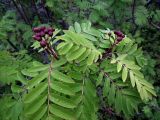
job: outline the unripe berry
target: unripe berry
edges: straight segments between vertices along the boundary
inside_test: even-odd
[[[46,47],[47,43],[45,40],[44,40],[40,41],[41,48],[42,46],[43,48]]]

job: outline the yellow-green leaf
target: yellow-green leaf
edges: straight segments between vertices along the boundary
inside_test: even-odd
[[[127,66],[126,68],[124,65],[122,73],[122,78],[123,82],[125,82],[127,78],[128,72]]]
[[[121,71],[122,67],[122,63],[120,62],[118,62],[117,65],[117,72],[119,73]]]

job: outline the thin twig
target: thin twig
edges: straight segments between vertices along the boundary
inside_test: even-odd
[[[152,22],[150,22],[151,25],[157,29],[160,30],[160,26],[157,25]]]
[[[19,51],[19,50],[8,38],[7,41],[15,50],[15,51]]]
[[[43,22],[38,11],[35,0],[31,0],[32,3],[38,17],[41,23],[43,23]]]
[[[50,20],[50,16],[48,8],[45,6],[45,0],[41,0],[41,1],[43,8],[46,12],[47,18],[48,16],[48,20]],[[53,20],[55,18],[51,19]],[[52,17],[51,16],[51,18],[52,18]],[[52,21],[52,22],[53,22],[54,21]]]
[[[25,10],[23,6],[19,0],[17,0],[17,1],[21,8],[26,19],[28,24],[32,27],[32,25],[30,19],[29,19]]]
[[[16,0],[12,0],[12,1],[18,12],[22,18],[25,22],[27,24],[28,24],[27,20],[23,14],[21,10],[18,6],[16,2],[14,1]]]
[[[132,9],[132,21],[134,25],[135,23],[135,12],[136,0],[133,0]]]

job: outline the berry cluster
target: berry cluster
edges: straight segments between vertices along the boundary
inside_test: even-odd
[[[121,31],[114,31],[114,33],[117,37],[116,40],[116,44],[117,44],[122,41],[125,36]]]
[[[33,39],[40,42],[41,47],[46,47],[47,45],[47,41],[49,37],[52,37],[53,33],[55,30],[54,29],[50,27],[47,28],[43,26],[41,27],[37,27],[33,28],[33,30],[35,33],[35,35],[33,35]]]
[[[50,27],[47,28],[43,26],[44,27],[37,27],[33,28],[33,30],[35,34],[34,36],[33,34],[33,39],[40,42],[41,47],[45,48],[45,50],[46,50],[48,54],[53,55],[57,60],[58,58],[58,57],[56,53],[50,44],[49,41],[53,35],[53,32],[56,30]]]

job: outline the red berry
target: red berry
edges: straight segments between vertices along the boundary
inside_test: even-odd
[[[50,27],[48,28],[49,32],[54,32],[56,30]]]
[[[126,36],[123,34],[120,36],[123,38]]]
[[[47,43],[45,40],[44,40],[40,41],[41,48],[42,47],[46,47]]]
[[[33,38],[34,40],[41,41],[42,40],[41,37],[34,35]]]
[[[122,37],[118,37],[117,40],[118,42],[122,41],[123,38]]]
[[[37,33],[35,34],[37,37],[41,37],[41,33]]]
[[[42,38],[45,34],[45,32],[41,31],[40,34],[40,35]]]
[[[40,28],[39,27],[35,27],[34,29],[33,27],[33,31],[36,33],[40,31]]]
[[[44,31],[45,34],[48,34],[49,30],[46,28]]]
[[[48,34],[50,36],[54,35],[52,34],[54,33],[50,31]]]
[[[39,28],[41,29],[39,30],[43,31],[47,28],[44,26],[43,26]]]
[[[38,40],[36,38],[38,37],[35,35],[32,36],[34,40]]]
[[[114,31],[114,35],[115,34],[118,36],[122,36],[124,34],[120,31]]]

